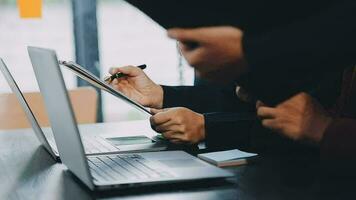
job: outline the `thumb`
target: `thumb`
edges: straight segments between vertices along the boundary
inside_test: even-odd
[[[150,111],[153,115],[157,114],[161,112],[164,112],[162,111],[164,110],[160,109],[151,108]]]
[[[165,112],[169,110],[169,108],[159,109],[151,108],[150,111],[153,115],[163,112]]]
[[[263,101],[258,100],[256,103],[256,109],[257,109],[263,106],[265,106],[267,105],[262,102]]]
[[[202,30],[197,28],[195,29],[188,29],[176,28],[172,28],[174,29],[169,29],[167,32],[168,37],[172,38],[184,43],[185,42],[196,42],[200,43],[202,38],[201,37],[203,32]]]
[[[123,67],[115,68],[111,68],[109,72],[111,75],[112,73],[112,75],[120,72],[126,75],[131,76],[138,76],[142,71],[142,70],[136,67],[132,66],[125,66]]]

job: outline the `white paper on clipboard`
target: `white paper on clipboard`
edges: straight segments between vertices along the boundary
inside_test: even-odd
[[[147,114],[152,115],[149,110],[140,104],[129,98],[119,91],[116,90],[106,83],[88,71],[78,64],[74,62],[70,61],[59,61],[60,65],[64,66],[75,74],[79,77],[93,85],[93,86],[105,91],[121,99],[125,102],[133,106],[137,109]]]

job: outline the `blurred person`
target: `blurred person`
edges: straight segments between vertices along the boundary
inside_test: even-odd
[[[354,22],[356,18],[356,2],[352,0],[334,1],[309,1],[287,2],[275,0],[266,2],[254,2],[256,9],[260,8],[260,3],[269,9],[269,14],[262,11],[265,15],[256,14],[259,18],[251,16],[239,27],[226,26],[183,29],[179,28],[168,30],[168,36],[179,41],[181,46],[181,52],[190,65],[194,67],[199,77],[218,82],[236,82],[252,95],[268,104],[276,104],[299,92],[318,88],[321,82],[327,82],[328,77],[334,76],[336,71],[341,75],[343,69],[335,69],[334,66],[346,67],[355,63],[356,45],[356,40],[355,36],[356,26]],[[247,11],[253,11],[253,7],[246,7]],[[284,15],[277,17],[282,11]],[[264,28],[263,23],[270,26]],[[317,99],[319,94],[313,94]]]
[[[314,97],[324,106],[329,107],[334,103],[339,91],[338,85],[342,71],[346,67],[355,62],[355,24],[346,25],[344,21],[351,22],[355,17],[354,9],[356,5],[354,1],[344,1],[323,7],[315,15],[291,22],[287,21],[288,25],[278,26],[272,30],[253,35],[246,34],[246,31],[237,27],[226,26],[214,27],[206,27],[190,29],[172,29],[168,31],[168,36],[180,42],[182,54],[191,65],[196,69],[198,77],[225,83],[235,82],[243,87],[239,90],[248,92],[237,92],[241,101],[261,99],[273,106],[298,92],[305,91]],[[175,94],[180,100],[189,98],[194,93],[199,93],[199,89],[192,87],[175,88]],[[207,96],[201,95],[194,101],[196,103],[208,101]],[[200,88],[200,92],[210,90],[207,88]],[[187,106],[192,103],[185,102]],[[330,31],[328,27],[334,27]],[[335,68],[336,64],[341,67]]]
[[[250,93],[268,103],[276,104],[301,90],[307,90],[325,106],[330,106],[338,94],[337,86],[342,72],[342,68],[329,68],[329,64],[342,61],[342,66],[354,61],[354,57],[349,56],[355,50],[350,48],[350,37],[354,31],[353,26],[345,26],[343,19],[352,19],[354,2],[348,1],[336,2],[328,1],[318,9],[311,9],[308,16],[298,20],[292,20],[293,17],[279,24],[266,32],[258,31],[251,35],[251,31],[240,29],[236,27],[215,27],[191,29],[173,29],[168,32],[169,36],[181,41],[183,55],[199,72],[198,76],[220,80],[225,80],[231,84],[235,81]],[[229,87],[219,90],[207,87],[176,87],[156,86],[149,89],[138,85],[150,82],[139,80],[144,77],[137,72],[130,75],[128,79],[118,81],[113,85],[123,92],[127,87],[126,94],[132,94],[131,98],[135,99],[144,105],[160,110],[152,110],[156,115],[151,119],[152,123],[168,136],[174,142],[181,142],[194,143],[205,139],[209,146],[220,146],[236,148],[247,144],[258,137],[264,143],[273,135],[261,127],[259,123],[253,120],[245,120],[239,114],[255,112],[251,107],[251,103],[243,101],[236,97],[236,87]],[[335,31],[324,31],[330,26],[335,27]],[[262,142],[253,142],[253,146],[258,147]],[[186,125],[194,125],[193,120],[198,122],[195,128]],[[160,92],[147,93],[153,88]],[[327,40],[335,36],[336,40],[331,42]],[[189,132],[199,133],[195,135],[183,134]],[[327,56],[330,52],[334,52],[334,57]],[[112,71],[112,74],[123,69],[121,68]],[[159,101],[147,100],[147,96]],[[311,30],[310,34],[304,34],[306,30]],[[162,116],[157,120],[153,120],[155,116]],[[170,109],[161,109],[168,107],[179,107]],[[172,134],[172,126],[176,130]],[[270,146],[276,146],[273,141]],[[262,145],[261,149],[268,149]],[[322,71],[320,66],[325,66]],[[200,131],[203,126],[205,131]],[[247,95],[247,99],[252,95]]]
[[[300,93],[274,107],[265,106],[262,102],[257,102],[257,115],[261,118],[263,126],[293,140],[305,142],[319,146],[321,159],[327,168],[331,169],[335,172],[340,172],[340,168],[347,169],[347,174],[356,167],[356,76],[356,66],[355,67],[345,70],[343,84],[342,93],[335,108],[331,110],[327,110],[320,105],[317,100],[305,93]]]

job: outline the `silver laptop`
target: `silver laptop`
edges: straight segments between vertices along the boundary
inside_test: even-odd
[[[11,89],[18,99],[20,103],[20,104],[24,110],[25,114],[30,122],[35,133],[37,137],[40,142],[44,147],[55,159],[56,159],[60,158],[56,150],[56,147],[51,146],[48,141],[38,123],[26,100],[25,99],[18,86],[5,64],[3,60],[0,57],[0,69],[2,73],[9,85]]]
[[[139,185],[152,184],[160,184],[174,182],[222,178],[233,176],[233,174],[209,164],[182,151],[167,151],[138,153],[114,154],[85,156],[81,136],[79,132],[68,96],[63,78],[60,70],[55,52],[51,50],[31,47],[28,47],[29,53],[39,86],[43,96],[51,124],[54,130],[62,130],[60,131],[54,131],[54,135],[62,161],[73,174],[92,190],[107,189],[115,187],[121,188]]]
[[[162,141],[157,138],[151,138],[144,135],[139,135],[127,137],[105,137],[100,135],[98,136],[84,136],[83,141],[85,149],[85,153],[89,155],[96,154],[105,154],[115,152],[154,151],[165,150],[167,146],[164,141]],[[46,137],[46,135],[40,126],[36,118],[23,95],[16,82],[12,76],[6,65],[0,57],[0,69],[2,73],[9,85],[11,89],[18,99],[38,139],[46,150],[57,160],[59,160],[59,156],[56,144],[53,137]],[[53,135],[50,131],[47,135]]]

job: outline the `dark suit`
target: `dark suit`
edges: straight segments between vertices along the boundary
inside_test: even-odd
[[[356,23],[356,1],[352,0],[304,0],[294,1],[274,0],[266,1],[260,0],[242,1],[237,0],[233,1],[226,1],[217,6],[213,3],[205,3],[210,7],[214,6],[211,12],[221,12],[234,13],[229,15],[225,14],[221,16],[233,18],[228,22],[244,30],[243,46],[244,53],[249,65],[249,73],[241,79],[239,83],[264,102],[274,105],[300,91],[308,91],[316,98],[325,104],[331,105],[333,101],[329,98],[325,98],[325,93],[334,92],[331,96],[336,96],[338,91],[334,83],[339,81],[344,68],[356,62],[356,41],[355,37]],[[193,6],[204,4],[200,1],[194,2]]]
[[[251,19],[241,20],[241,27],[245,30],[244,47],[246,56],[250,69],[244,81],[239,80],[242,85],[262,100],[270,104],[275,104],[300,91],[307,91],[320,101],[325,107],[330,107],[338,96],[341,83],[342,70],[355,62],[356,54],[355,1],[347,1],[299,1],[291,4],[287,1],[267,1],[257,5],[257,13],[251,12],[250,15],[257,14]],[[205,113],[206,129],[206,141],[209,148],[245,148],[255,151],[268,153],[274,149],[283,150],[289,150],[293,149],[311,151],[306,146],[295,143],[267,130],[262,128],[259,120],[241,120],[240,112],[255,112],[254,105],[249,105],[238,100],[235,95],[233,87],[223,89],[200,86],[202,87],[165,87],[164,106],[169,107],[182,106],[187,107],[197,112]],[[293,151],[283,151],[289,155]],[[247,16],[246,12],[239,15]],[[280,13],[285,13],[282,18]],[[266,6],[264,10],[262,5]]]
[[[195,27],[219,25],[230,25],[240,27],[244,32],[243,46],[250,70],[246,76],[238,81],[249,91],[265,102],[274,105],[300,91],[309,91],[320,101],[331,99],[325,97],[325,92],[335,92],[330,96],[334,96],[338,93],[334,83],[338,81],[335,77],[340,78],[344,67],[356,59],[350,55],[355,54],[355,4],[355,0],[296,0],[292,1],[280,0],[228,0],[220,2],[205,0],[156,0],[152,1],[128,0],[132,4],[140,8],[165,28],[180,27]],[[322,103],[331,105],[332,101]],[[323,87],[319,86],[324,82]],[[337,66],[341,68],[332,68]]]
[[[303,90],[311,91],[314,96],[321,101],[325,101],[325,94],[328,91],[337,91],[331,89],[334,83],[330,84],[330,78],[335,79],[336,75],[340,77],[344,68],[356,63],[356,1],[352,0],[343,0],[339,1],[301,1],[297,4],[309,7],[307,11],[314,10],[305,14],[302,6],[299,7],[300,17],[295,13],[296,9],[291,9],[291,14],[286,15],[287,21],[284,19],[277,21],[279,26],[263,32],[247,34],[244,38],[243,44],[244,50],[249,66],[249,73],[245,78],[246,82],[242,83],[245,88],[256,95],[258,98],[270,103],[275,104],[296,93]],[[287,8],[278,5],[278,9],[288,12]],[[286,23],[280,25],[281,20]],[[283,1],[289,4],[291,1]],[[280,16],[281,19],[286,16]]]
[[[347,69],[344,73],[342,94],[338,100],[337,105],[334,107],[332,112],[334,119],[325,132],[320,147],[321,157],[324,167],[328,173],[339,174],[342,172],[347,175],[352,174],[356,174],[355,170],[356,166],[356,92],[356,67]]]
[[[250,69],[249,73],[239,81],[246,89],[268,104],[276,104],[299,91],[307,91],[315,97],[325,106],[329,107],[339,94],[340,81],[343,69],[349,65],[355,63],[355,13],[355,0],[300,0],[296,1],[274,0],[257,0],[245,1],[233,0],[221,2],[201,0],[137,1],[144,10],[151,10],[147,12],[160,23],[160,18],[164,27],[171,27],[175,23],[190,26],[195,26],[192,22],[199,17],[221,16],[231,21],[225,24],[239,26],[244,32],[243,46]],[[234,87],[220,88],[216,87],[203,86],[199,87],[164,87],[164,107],[185,106],[197,112],[204,113],[206,125],[206,141],[209,148],[219,149],[224,148],[244,148],[261,153],[267,153],[276,149],[280,152],[291,154],[291,149],[306,150],[310,153],[308,148],[286,139],[263,128],[258,120],[242,120],[241,113],[248,112],[255,112],[254,105],[243,103],[236,98]],[[217,24],[224,24],[224,22],[217,20]]]

